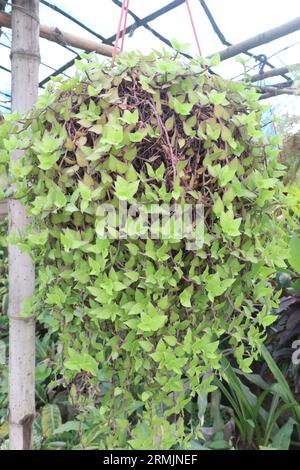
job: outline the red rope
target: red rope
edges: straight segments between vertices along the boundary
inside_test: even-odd
[[[121,52],[123,51],[125,38],[127,21],[129,6],[129,0],[122,0],[122,6],[119,21],[116,37],[115,43],[112,56],[112,64],[114,64],[118,48],[118,45],[121,33],[122,23],[123,21],[123,26],[120,51]],[[193,18],[192,12],[190,7],[189,0],[185,0],[189,15],[194,35],[198,50],[200,57],[202,54],[199,41],[196,29]],[[125,17],[123,16],[125,12]],[[123,20],[124,17],[124,22]]]
[[[186,3],[190,19],[192,27],[194,34],[195,39],[198,49],[199,54],[200,56],[202,55],[199,41],[197,33],[194,22],[191,9],[190,7],[189,0],[186,0]]]
[[[122,23],[125,9],[126,0],[123,0],[122,5],[119,22],[117,32],[115,43],[112,56],[112,64],[114,64],[117,52],[118,46],[121,30]]]
[[[122,37],[120,52],[124,51],[123,50],[124,44],[124,42],[126,31],[127,19],[129,7],[129,0],[127,0],[125,7],[125,15],[123,28]]]

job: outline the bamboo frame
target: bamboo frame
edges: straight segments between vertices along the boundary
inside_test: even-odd
[[[63,31],[57,28],[44,25],[40,25],[40,37],[56,43],[62,45],[66,45],[81,49],[88,52],[97,52],[97,53],[108,57],[112,56],[113,47],[99,42],[88,39],[82,38],[78,36],[65,31]],[[5,27],[11,29],[11,15],[0,11],[0,27]]]
[[[270,70],[266,71],[261,74],[256,74],[250,77],[251,82],[255,82],[268,78],[279,76],[287,73],[291,73],[294,69],[298,67],[300,68],[300,63],[295,63],[297,64],[293,64],[286,66],[284,66]]]
[[[6,217],[8,213],[8,209],[7,202],[5,201],[0,201],[0,221]]]
[[[290,34],[300,29],[300,16],[292,20],[277,27],[264,32],[233,45],[225,49],[218,52],[220,56],[221,61],[223,61],[254,48]],[[216,54],[213,54],[208,57],[211,57]]]

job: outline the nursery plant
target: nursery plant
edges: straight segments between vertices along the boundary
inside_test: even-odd
[[[254,87],[224,80],[208,71],[209,65],[217,65],[218,56],[207,62],[198,58],[186,62],[165,51],[143,56],[137,53],[123,54],[113,67],[109,62],[98,63],[93,56],[84,55],[85,60],[76,62],[77,73],[69,80],[57,76],[41,96],[33,112],[25,116],[11,115],[2,125],[0,162],[4,165],[13,150],[25,149],[24,157],[14,163],[11,170],[16,197],[21,198],[32,218],[30,231],[13,235],[11,242],[17,243],[34,257],[38,271],[36,294],[26,306],[24,315],[35,311],[39,322],[57,338],[54,371],[77,411],[77,420],[83,427],[81,446],[100,448],[166,449],[178,445],[187,445],[192,435],[188,430],[190,402],[200,394],[214,392],[214,377],[221,375],[222,342],[234,357],[240,370],[248,373],[264,342],[266,329],[276,318],[271,312],[278,304],[280,293],[273,284],[277,269],[284,269],[287,255],[286,240],[282,238],[281,217],[285,204],[281,180],[285,168],[278,161],[278,138],[265,136],[260,126],[263,109]],[[166,207],[201,206],[203,210],[203,244],[192,247],[188,237],[178,238],[175,215],[171,212],[171,236],[167,237],[163,217],[155,227],[155,237],[150,238],[148,225],[141,237],[136,237],[139,216],[127,216],[131,236],[123,237],[120,224],[110,226],[104,210],[108,203],[119,216],[120,202],[132,207],[138,203],[147,214],[152,205]]]

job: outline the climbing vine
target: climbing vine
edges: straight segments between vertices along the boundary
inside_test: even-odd
[[[261,130],[260,121],[264,109],[254,88],[225,80],[208,72],[208,63],[200,64],[198,59],[186,62],[165,52],[146,56],[130,53],[118,58],[114,67],[89,56],[76,64],[77,72],[72,79],[55,78],[41,96],[34,111],[26,117],[13,116],[7,121],[0,161],[6,162],[10,152],[19,148],[25,150],[24,157],[13,164],[12,170],[15,186],[15,197],[20,197],[28,207],[33,220],[29,233],[18,234],[21,247],[33,255],[39,268],[37,293],[23,313],[35,310],[39,320],[58,338],[54,371],[78,411],[78,420],[92,431],[84,433],[82,444],[87,447],[152,449],[184,445],[195,431],[190,420],[190,407],[193,400],[214,390],[213,378],[221,372],[220,359],[223,354],[233,354],[240,370],[248,372],[263,343],[266,329],[275,319],[272,310],[277,304],[278,296],[272,284],[277,268],[285,268],[286,246],[281,238],[280,217],[283,204],[281,178],[285,168],[278,162],[277,137],[266,137]],[[101,208],[108,202],[119,213],[120,200],[131,206],[137,202],[148,208],[152,204],[200,204],[203,208],[203,244],[190,251],[187,238],[164,238],[164,224],[157,229],[155,238],[139,237],[122,238],[120,225],[110,229],[109,237],[102,237],[107,221]],[[137,219],[130,217],[131,234],[135,233]],[[23,124],[22,131],[18,131],[15,121]],[[216,66],[218,57],[211,59]]]

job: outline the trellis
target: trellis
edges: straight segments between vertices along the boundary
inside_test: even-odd
[[[47,39],[56,43],[72,51],[76,56],[56,70],[44,63],[43,65],[52,69],[51,73],[39,83],[39,87],[43,88],[49,81],[51,77],[59,75],[67,71],[74,63],[77,57],[77,53],[72,48],[74,47],[89,52],[94,51],[102,55],[110,56],[116,36],[116,34],[106,38],[83,23],[83,22],[66,12],[61,8],[45,0],[40,0],[40,3],[53,10],[73,22],[97,38],[95,41],[77,36],[67,31],[63,31],[56,27],[45,25],[40,25],[40,37]],[[250,52],[251,49],[292,33],[300,29],[300,16],[291,21],[234,45],[226,39],[216,22],[205,0],[198,0],[203,9],[214,31],[220,40],[227,48],[218,52],[220,53],[221,60],[226,60],[241,53],[245,54],[255,59],[260,60],[260,56]],[[142,27],[146,29],[163,43],[172,48],[171,41],[153,28],[149,23],[184,4],[185,0],[173,0],[168,4],[143,18],[141,18],[129,9],[128,13],[135,22],[126,28],[126,35],[130,34],[137,29]],[[265,59],[264,64],[272,70],[266,71],[267,75],[260,74],[257,80],[251,79],[252,82],[258,81],[265,78],[276,76],[280,76],[285,79],[285,84],[279,91],[276,85],[269,86],[264,97],[267,97],[285,93],[290,95],[294,92],[293,87],[293,81],[289,75],[291,67],[287,66],[280,68],[276,68],[269,60]],[[11,19],[9,14],[0,11],[0,27],[10,28]],[[119,7],[123,6],[120,0],[113,0],[111,1]],[[0,68],[10,73],[12,71],[0,64]],[[0,90],[1,95],[11,98],[6,92]],[[0,0],[0,5],[6,3],[6,0]],[[8,106],[2,105],[3,108],[9,110]],[[191,57],[187,54],[182,54],[188,58]],[[7,47],[6,45],[0,42],[3,47]],[[268,75],[269,72],[275,74]]]

